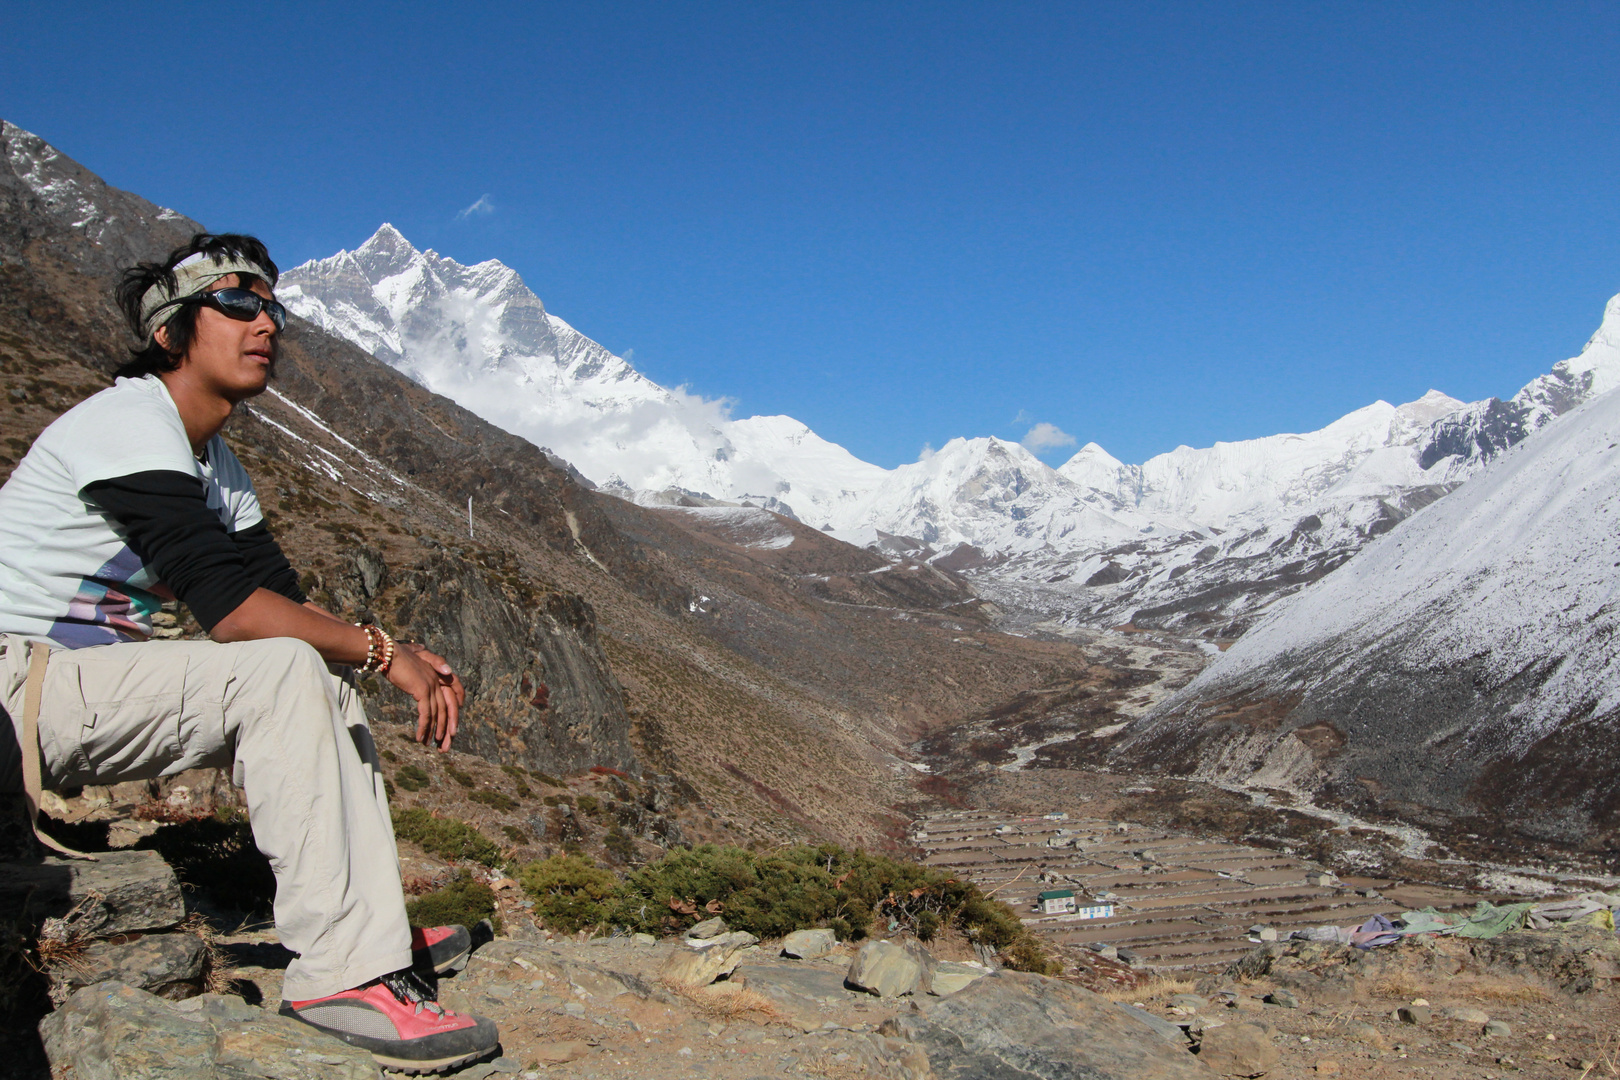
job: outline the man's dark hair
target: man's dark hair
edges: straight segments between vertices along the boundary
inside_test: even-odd
[[[197,315],[197,304],[180,304],[163,324],[168,328],[168,349],[153,339],[148,341],[142,331],[141,311],[143,298],[154,285],[162,284],[172,290],[176,284],[173,267],[199,252],[216,259],[232,257],[248,260],[264,268],[271,278],[264,283],[273,288],[279,276],[279,270],[260,241],[248,235],[198,233],[186,244],[177,248],[162,262],[143,262],[125,270],[116,291],[116,299],[133,334],[142,342],[131,350],[131,359],[116,369],[114,377],[136,377],[176,370],[191,344]],[[256,275],[242,274],[240,278],[244,289],[258,279]],[[278,348],[278,337],[271,337],[272,371]]]

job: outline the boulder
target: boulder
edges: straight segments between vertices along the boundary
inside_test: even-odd
[[[930,1070],[938,1080],[1016,1080],[1080,1076],[1088,1080],[1211,1080],[1215,1074],[1196,1058],[1157,1035],[1154,1028],[1122,1008],[1078,986],[1042,976],[1004,971],[977,980],[919,1012],[904,1012],[883,1026],[883,1033],[912,1041],[926,1053]]]
[[[1228,1024],[1203,1032],[1197,1052],[1199,1060],[1215,1072],[1225,1076],[1254,1077],[1261,1076],[1276,1066],[1281,1057],[1279,1049],[1272,1042],[1263,1026],[1253,1023],[1242,1022]]]
[[[52,977],[70,990],[108,981],[121,983],[170,999],[190,998],[198,993],[206,959],[203,943],[198,937],[187,933],[145,935],[128,943],[96,942],[87,947],[77,963],[52,972]]]
[[[817,959],[830,953],[836,944],[836,936],[833,930],[825,928],[792,931],[784,938],[782,944],[782,954],[792,958],[803,959]]]
[[[886,941],[868,941],[857,953],[845,976],[846,985],[883,997],[893,997],[927,991],[923,981],[931,975],[914,950]]]
[[[235,1019],[225,1019],[232,1009],[195,1008],[185,1012],[145,991],[113,982],[105,982],[79,989],[63,1006],[40,1022],[40,1032],[54,1072],[64,1072],[80,1080],[213,1080],[221,1076],[261,1078],[265,1080],[374,1080],[378,1069],[370,1055],[298,1022],[240,1004]]]
[[[722,917],[718,916],[702,921],[687,929],[682,935],[683,939],[690,941],[701,941],[713,939],[727,932],[728,928]]]
[[[740,962],[742,950],[756,944],[758,939],[746,932],[732,932],[707,940],[701,949],[681,948],[674,951],[665,962],[660,973],[661,980],[674,985],[691,988],[706,986],[722,976],[730,974]]]
[[[81,936],[101,936],[172,928],[187,916],[176,874],[155,851],[130,851],[102,852],[95,861],[49,857],[27,863],[0,863],[0,921],[13,922],[42,917],[68,918],[70,931]]]
[[[1443,1017],[1450,1020],[1481,1026],[1490,1021],[1490,1016],[1481,1009],[1470,1007],[1449,1007],[1442,1010]]]

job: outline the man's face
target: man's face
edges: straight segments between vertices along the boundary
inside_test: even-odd
[[[210,306],[198,306],[195,327],[188,352],[181,362],[181,371],[233,403],[248,399],[263,392],[273,371],[275,354],[274,341],[277,329],[269,314],[262,310],[251,322],[234,319]],[[209,291],[240,286],[238,274],[230,274],[211,285]],[[255,280],[250,289],[265,300],[274,298],[271,289],[263,281]]]

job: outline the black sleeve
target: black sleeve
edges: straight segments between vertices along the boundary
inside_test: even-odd
[[[259,585],[249,575],[244,557],[214,509],[209,509],[201,480],[181,472],[164,470],[143,472],[90,484],[81,492],[121,525],[132,550],[189,609],[200,624],[209,631],[248,598]]]
[[[259,586],[278,593],[302,605],[309,600],[299,587],[298,577],[265,523],[261,522],[247,529],[229,534],[242,555],[248,577]]]

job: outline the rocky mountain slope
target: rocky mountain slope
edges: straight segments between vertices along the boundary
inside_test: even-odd
[[[1613,853],[1620,828],[1620,758],[1611,730],[1620,710],[1620,610],[1615,606],[1620,577],[1620,393],[1601,394],[1520,442],[1460,488],[1276,609],[1177,696],[1121,734],[1107,759],[1329,800],[1373,815],[1399,813],[1475,832],[1496,831]]]
[[[758,417],[731,422],[720,405],[656,385],[624,361],[550,313],[515,271],[494,260],[468,267],[430,251],[417,251],[394,227],[385,224],[359,248],[288,270],[277,293],[290,309],[330,333],[346,339],[493,423],[549,449],[579,467],[595,484],[648,501],[689,492],[755,502],[820,525],[848,492],[868,488],[882,473],[788,417]]]
[[[386,224],[360,248],[290,270],[281,293],[292,308],[492,422],[554,450],[604,489],[645,505],[746,503],[797,518],[851,543],[967,573],[1006,610],[1077,626],[1137,625],[1225,640],[1239,636],[1270,603],[1327,573],[1409,514],[1433,501],[1519,439],[1620,381],[1620,320],[1614,309],[1585,351],[1529,384],[1511,401],[1461,402],[1435,390],[1402,406],[1375,401],[1318,431],[1174,450],[1138,465],[1125,465],[1092,442],[1055,470],[1018,444],[993,438],[955,439],[918,461],[887,470],[862,462],[790,417],[729,418],[719,406],[659,386],[549,312],[513,271],[495,260],[470,267],[416,248]]]
[[[972,591],[947,571],[880,558],[798,525],[655,512],[592,491],[533,444],[496,427],[349,344],[296,320],[287,333],[275,388],[235,417],[226,435],[256,480],[272,522],[311,593],[341,612],[372,611],[388,624],[441,644],[473,693],[460,745],[498,762],[556,773],[598,766],[674,776],[701,802],[718,834],[764,842],[819,835],[872,844],[903,833],[905,808],[922,799],[897,751],[919,733],[1086,666],[1079,649],[992,633]],[[0,130],[0,446],[0,477],[6,474],[46,422],[104,384],[126,341],[109,293],[119,266],[163,253],[200,227],[186,218],[109,187],[38,138],[7,123]],[[384,720],[404,718],[396,694],[379,689],[375,708]]]

